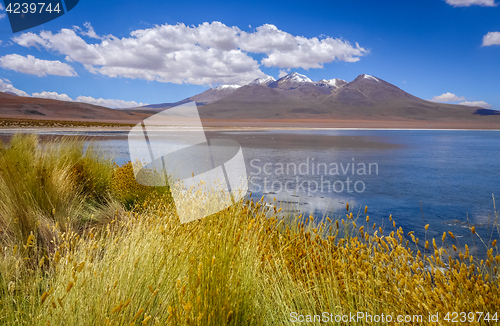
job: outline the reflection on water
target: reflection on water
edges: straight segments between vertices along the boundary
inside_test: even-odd
[[[346,203],[362,211],[367,204],[370,220],[380,225],[389,226],[388,216],[392,214],[397,224],[407,231],[414,230],[417,237],[424,238],[424,224],[431,224],[426,238],[440,238],[444,231],[453,231],[461,244],[472,243],[469,225],[474,225],[485,242],[489,240],[492,232],[491,225],[495,219],[492,194],[500,195],[500,131],[437,131],[339,130],[244,132],[207,132],[207,138],[223,138],[236,140],[241,144],[250,181],[249,187],[255,197],[268,196],[271,201],[274,197],[291,211],[300,209],[317,216],[338,216],[344,213]],[[126,132],[74,132],[71,134],[90,137],[119,164],[130,161]],[[495,230],[494,236],[499,237]],[[480,243],[476,237],[476,244]]]

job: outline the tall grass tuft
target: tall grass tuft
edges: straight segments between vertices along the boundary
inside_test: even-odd
[[[51,252],[55,245],[56,230],[63,232],[80,229],[90,222],[109,220],[110,211],[114,212],[120,206],[110,195],[109,187],[113,172],[111,161],[101,157],[97,150],[90,146],[85,153],[83,140],[64,138],[60,140],[41,143],[36,135],[15,134],[12,138],[10,144],[1,146],[0,151],[0,239],[3,245],[18,245],[21,249],[31,236],[45,255]]]

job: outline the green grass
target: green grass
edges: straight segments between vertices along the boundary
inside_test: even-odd
[[[423,315],[426,322],[429,314],[439,313],[443,326],[446,312],[498,312],[500,305],[497,265],[500,259],[495,241],[489,244],[488,258],[481,262],[464,251],[456,260],[445,249],[452,234],[438,241],[434,249],[431,240],[428,249],[395,224],[390,228],[373,231],[365,212],[353,217],[350,207],[345,215],[318,223],[310,216],[306,221],[296,216],[283,216],[279,209],[266,207],[262,201],[239,202],[220,213],[186,224],[179,223],[168,189],[155,190],[135,184],[130,164],[116,166],[93,149],[84,154],[81,143],[68,140],[40,145],[35,136],[16,136],[0,155],[1,161],[2,249],[0,257],[0,325],[294,325],[290,314],[313,315],[328,312],[334,315],[361,312],[372,314]],[[408,246],[407,238],[415,244]]]

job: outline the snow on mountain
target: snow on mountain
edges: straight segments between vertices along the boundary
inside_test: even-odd
[[[236,85],[222,85],[217,87],[210,89],[204,92],[189,98],[190,100],[205,104],[209,103],[214,102],[223,98],[232,93],[236,90],[242,86]]]
[[[212,89],[219,90],[234,90],[241,87],[240,85],[223,85],[219,86]]]
[[[379,82],[379,78],[378,80],[377,78],[370,75],[364,74],[363,77],[365,79],[373,80],[377,82]]]
[[[268,85],[271,88],[277,88],[286,90],[287,89],[293,89],[298,87],[299,86],[310,84],[310,85],[314,85],[314,83],[311,79],[304,75],[296,73],[297,72],[293,72],[273,82]]]
[[[327,95],[332,93],[341,91],[347,86],[351,84],[341,79],[323,79],[315,82],[306,76],[292,71],[291,73],[277,80],[271,76],[264,78],[257,78],[246,86],[260,85],[274,89],[278,89],[287,92],[288,96],[296,96],[303,97],[310,93],[318,92]],[[243,86],[237,85],[221,85],[216,87],[209,89],[202,93],[193,96],[177,103],[165,103],[147,106],[146,107],[150,109],[164,109],[167,107],[171,107],[188,100],[195,101],[200,105],[206,105],[224,99]],[[380,82],[380,80],[370,75],[362,74],[357,77],[356,81],[368,80],[373,81]],[[341,97],[359,96],[359,92],[355,91],[351,95],[347,94],[341,95]],[[248,98],[254,98],[258,95],[253,94]],[[371,83],[363,83],[367,85],[376,84]],[[296,91],[300,92],[292,95]],[[253,91],[258,93],[257,89]]]
[[[340,79],[331,79],[329,80],[323,79],[315,83],[316,86],[323,87],[330,87],[337,88],[342,85],[348,82],[345,81]]]
[[[296,73],[297,72],[293,72],[285,76],[278,80],[278,83],[283,83],[283,82],[300,84],[305,83],[313,83],[313,81],[311,79],[304,75]]]
[[[266,77],[268,78],[258,78],[253,81],[247,85],[260,85],[267,86],[273,82],[277,80],[271,76]]]

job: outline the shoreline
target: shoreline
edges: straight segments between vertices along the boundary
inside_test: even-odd
[[[476,128],[411,128],[371,127],[275,127],[269,126],[263,127],[225,126],[216,127],[210,126],[206,126],[201,130],[208,131],[231,132],[231,131],[242,132],[276,131],[357,131],[355,130],[364,131],[376,130],[379,131],[500,131],[500,129]],[[8,128],[0,128],[0,133],[31,132],[73,132],[129,132],[133,127],[90,127],[36,127]],[[200,130],[199,128],[186,126],[185,127],[171,126],[173,130],[178,129],[184,131],[196,131]]]

